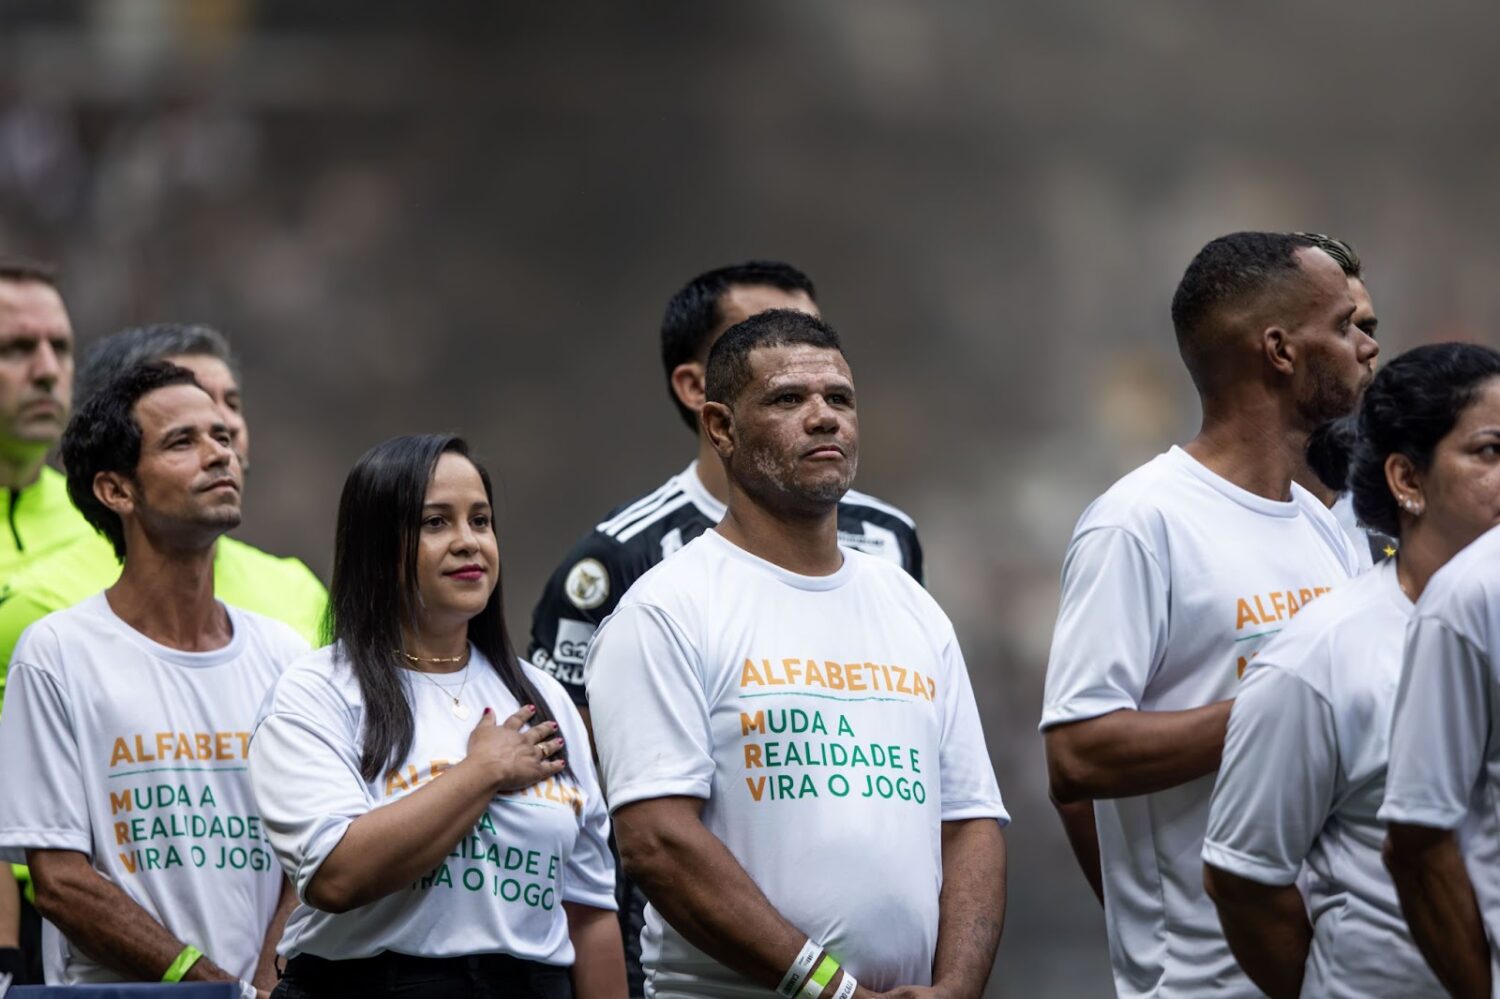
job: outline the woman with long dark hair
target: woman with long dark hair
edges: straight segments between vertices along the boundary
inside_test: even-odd
[[[250,745],[250,772],[265,831],[302,902],[291,915],[278,951],[289,960],[275,999],[363,996],[419,996],[429,999],[527,997],[599,999],[625,995],[623,955],[616,917],[606,809],[590,762],[586,730],[570,700],[552,678],[515,658],[503,619],[491,481],[458,437],[432,435],[394,438],[368,451],[349,474],[340,503],[327,630],[332,644],[290,665],[267,698]],[[568,744],[577,748],[571,767],[561,755]]]
[[[1381,368],[1366,392],[1352,437],[1349,479],[1356,513],[1363,524],[1398,539],[1397,555],[1306,606],[1251,663],[1232,709],[1204,845],[1205,879],[1234,955],[1256,984],[1271,997],[1445,996],[1414,942],[1381,854],[1386,825],[1378,818],[1385,790],[1391,724],[1407,631],[1417,599],[1436,570],[1500,520],[1500,353],[1472,344],[1442,344],[1415,348]],[[1309,874],[1307,903],[1295,884],[1305,864]],[[1277,596],[1297,608],[1308,596],[1287,591]]]

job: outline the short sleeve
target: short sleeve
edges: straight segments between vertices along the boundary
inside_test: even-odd
[[[1168,585],[1165,573],[1136,537],[1120,528],[1096,528],[1076,536],[1069,548],[1063,569],[1060,606],[1047,670],[1041,728],[1097,717],[1121,709],[1138,709],[1148,681],[1165,650],[1168,619]]]
[[[331,688],[325,692],[319,679],[299,675],[281,679],[270,695],[249,747],[249,772],[256,803],[273,849],[296,890],[299,900],[306,902],[306,889],[326,859],[332,853],[353,821],[376,806],[359,771],[358,738],[343,702]]]
[[[613,614],[596,636],[587,658],[586,675],[594,734],[604,786],[611,811],[635,801],[670,796],[708,798],[715,769],[709,711],[698,657],[674,622],[658,608],[633,603]]]
[[[621,545],[593,531],[577,543],[551,575],[534,610],[527,659],[559,681],[575,704],[588,706],[583,670],[588,647],[601,622],[611,613],[636,576],[623,562]]]
[[[1418,616],[1408,635],[1402,677],[1394,708],[1386,791],[1379,819],[1451,830],[1461,825],[1468,813],[1471,794],[1480,776],[1491,723],[1489,715],[1489,666],[1480,650],[1438,620]]]
[[[7,703],[0,715],[0,757],[8,774],[26,776],[0,783],[0,859],[23,863],[25,849],[50,849],[76,851],[93,856],[92,829],[69,695],[56,671],[32,664],[32,657],[55,660],[56,638],[44,630],[30,629],[22,638],[10,674]]]
[[[586,796],[586,804],[580,823],[579,834],[566,866],[562,897],[567,901],[609,910],[617,909],[615,894],[615,865],[609,846],[610,826],[607,809],[591,759],[585,758],[574,762],[574,768]]]
[[[1331,811],[1339,780],[1336,728],[1329,704],[1298,676],[1278,667],[1266,666],[1250,670],[1232,707],[1220,769],[1213,792],[1202,857],[1206,863],[1246,879],[1268,885],[1292,885]]]
[[[940,752],[941,784],[941,821],[954,821],[978,818],[996,818],[1003,825],[1009,822],[989,755],[967,669],[956,637],[951,636],[943,651],[947,689],[942,692],[943,725]]]

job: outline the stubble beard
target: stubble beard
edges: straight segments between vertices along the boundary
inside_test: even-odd
[[[1310,429],[1347,416],[1354,412],[1370,379],[1367,374],[1353,387],[1347,385],[1338,378],[1327,365],[1314,369],[1308,394],[1297,406],[1298,413],[1305,426]]]
[[[799,481],[795,473],[796,458],[789,462],[770,448],[749,448],[742,452],[745,463],[737,470],[738,460],[730,464],[740,488],[755,498],[759,504],[772,510],[812,515],[821,515],[834,508],[851,487],[857,465],[857,455],[850,455],[847,460],[847,474],[833,479],[824,478],[811,482]]]

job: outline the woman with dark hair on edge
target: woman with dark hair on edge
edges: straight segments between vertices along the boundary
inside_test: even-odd
[[[1391,727],[1407,630],[1417,600],[1433,573],[1500,520],[1500,353],[1474,344],[1438,344],[1413,349],[1381,368],[1365,394],[1350,441],[1349,480],[1359,521],[1400,541],[1395,556],[1301,609],[1250,665],[1232,709],[1203,849],[1205,879],[1235,957],[1257,985],[1271,997],[1444,996],[1445,992],[1415,943],[1381,854],[1386,828],[1378,815],[1385,793]],[[1305,862],[1311,875],[1306,905],[1295,882]],[[1274,594],[1296,610],[1308,594]]]
[[[623,952],[616,918],[607,814],[589,756],[586,731],[572,702],[552,678],[515,658],[504,622],[490,479],[457,437],[433,435],[394,438],[366,452],[348,476],[340,503],[327,628],[332,644],[290,665],[264,703],[250,747],[250,773],[266,834],[299,895],[278,951],[289,960],[275,999],[396,996],[448,999],[511,997],[610,999],[625,996]],[[569,766],[564,745],[578,747]]]

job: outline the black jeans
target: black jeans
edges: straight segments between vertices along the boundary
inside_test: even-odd
[[[289,960],[283,978],[272,994],[273,999],[357,999],[388,997],[404,999],[572,999],[570,968],[544,964],[503,954],[481,954],[450,958],[426,958],[386,952],[370,958],[334,961],[303,954]]]

